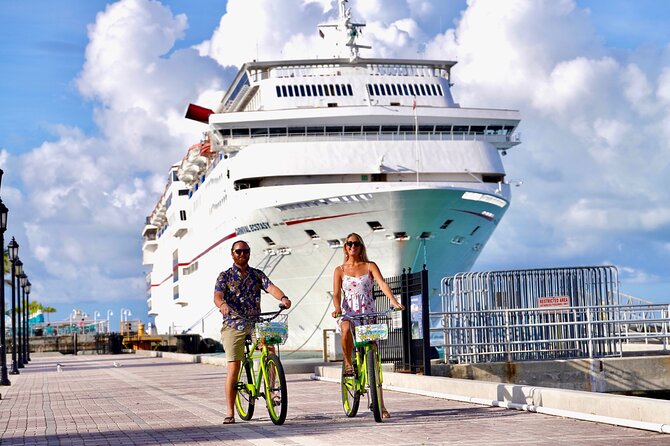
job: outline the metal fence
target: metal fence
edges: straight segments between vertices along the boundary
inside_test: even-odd
[[[667,351],[670,328],[669,305],[621,305],[618,289],[618,273],[614,266],[601,266],[463,273],[442,280],[442,311],[430,313],[432,345],[443,347],[446,361],[461,363],[558,359],[613,356],[621,355],[623,342],[659,342]]]

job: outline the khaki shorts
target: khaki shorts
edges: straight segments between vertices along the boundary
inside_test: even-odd
[[[248,332],[224,325],[220,331],[223,347],[226,354],[227,361],[240,361],[244,359],[245,353],[245,340]]]

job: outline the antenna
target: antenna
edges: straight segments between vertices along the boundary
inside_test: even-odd
[[[319,33],[322,37],[326,37],[321,28],[333,28],[340,33],[340,39],[345,41],[344,45],[350,48],[349,60],[352,62],[359,58],[359,49],[371,49],[371,46],[363,45],[356,43],[357,38],[360,36],[362,28],[367,25],[364,23],[355,23],[351,21],[351,8],[347,7],[348,0],[339,0],[339,16],[337,23],[318,24]]]

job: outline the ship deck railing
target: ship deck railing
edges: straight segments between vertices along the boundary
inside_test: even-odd
[[[452,363],[470,363],[610,357],[623,355],[625,344],[654,344],[665,354],[670,353],[670,304],[645,304],[641,305],[603,305],[551,308],[533,308],[437,312],[430,312],[431,346],[444,348],[445,361]]]
[[[473,133],[443,132],[407,132],[385,133],[342,132],[310,133],[304,132],[303,133],[272,135],[260,135],[245,137],[223,137],[223,147],[242,147],[254,144],[292,142],[347,141],[401,141],[405,142],[418,141],[481,141],[493,144],[499,148],[509,148],[520,143],[520,138],[518,134],[495,134]]]

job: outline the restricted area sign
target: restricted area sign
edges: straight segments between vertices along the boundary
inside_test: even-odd
[[[570,300],[569,296],[548,296],[544,297],[538,297],[538,308],[559,307],[570,307]]]

